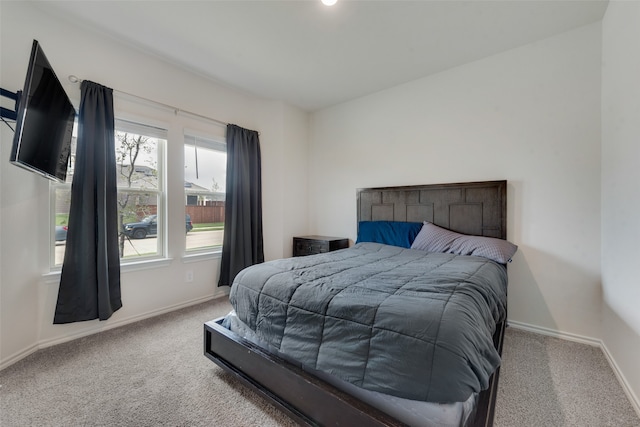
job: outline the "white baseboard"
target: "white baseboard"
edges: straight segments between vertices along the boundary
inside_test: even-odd
[[[0,371],[11,365],[32,354],[40,348],[38,344],[36,343],[23,350],[19,352],[15,353],[4,360],[0,364]]]
[[[46,340],[42,340],[19,352],[15,353],[4,360],[0,361],[0,371],[28,356],[38,350],[60,344],[108,330],[167,313],[222,297],[229,293],[223,291],[204,297],[198,298],[170,306],[114,321],[102,326],[97,329],[90,329],[62,337]]]
[[[625,393],[636,413],[640,418],[640,400],[634,392],[606,346],[602,340],[570,333],[555,330],[548,328],[537,326],[515,321],[507,320],[508,325],[514,328],[557,338],[599,347],[604,354],[615,375],[622,387]]]
[[[622,386],[625,393],[629,399],[637,414],[640,418],[640,400],[634,392],[630,386],[624,375],[618,366],[615,360],[604,343],[602,343],[601,347],[604,354],[606,358],[613,370],[618,380]]]
[[[552,329],[529,324],[511,320],[507,320],[507,324],[515,329],[519,329],[544,335],[593,346],[602,347],[602,341],[600,340],[589,337],[576,334],[559,331]]]

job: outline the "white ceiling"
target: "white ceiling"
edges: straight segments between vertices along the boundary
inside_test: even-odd
[[[333,7],[322,6],[320,0],[260,1],[235,1],[50,1],[39,4],[53,13],[63,13],[94,30],[99,31],[213,80],[260,96],[280,100],[313,111],[372,93],[591,23],[601,20],[607,5],[607,1],[581,0],[422,1],[340,1]]]

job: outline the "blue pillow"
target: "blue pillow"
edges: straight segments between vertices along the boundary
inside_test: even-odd
[[[369,242],[379,243],[389,245],[410,248],[414,240],[422,228],[423,223],[384,221],[359,221],[358,236],[356,243]]]

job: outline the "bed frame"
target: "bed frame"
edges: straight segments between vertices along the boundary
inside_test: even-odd
[[[235,334],[222,326],[222,317],[204,324],[204,352],[207,357],[282,410],[300,424],[314,426],[400,426],[404,424],[385,413],[338,389],[302,367],[292,363]],[[506,181],[488,181],[481,182],[359,189],[357,193],[358,221],[386,220],[391,221],[418,222],[428,221],[445,228],[467,234],[506,239]],[[493,421],[499,374],[499,367],[490,378],[489,388],[480,393],[471,427],[487,427],[493,425]],[[496,349],[501,355],[506,321],[499,324],[493,338]]]

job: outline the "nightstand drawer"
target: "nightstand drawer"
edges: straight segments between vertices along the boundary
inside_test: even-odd
[[[293,237],[293,256],[303,256],[328,252],[349,247],[348,239],[335,237],[321,236],[317,236],[309,236]]]
[[[329,251],[329,247],[328,242],[311,241],[303,240],[295,240],[294,256],[300,256],[305,255],[316,254]]]

